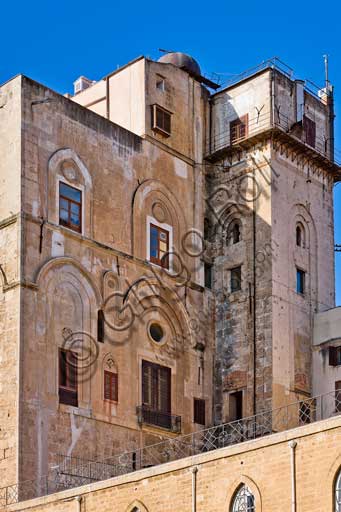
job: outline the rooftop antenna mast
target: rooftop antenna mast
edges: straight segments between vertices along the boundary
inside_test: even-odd
[[[329,74],[329,57],[326,53],[324,56],[323,54],[325,69],[325,81],[326,93],[328,94],[330,89]]]
[[[334,107],[333,88],[329,80],[329,58],[328,54],[324,54],[325,76],[325,85],[326,103],[328,107],[328,113],[329,135],[329,157],[332,162],[334,162],[334,117],[335,119],[334,111]]]

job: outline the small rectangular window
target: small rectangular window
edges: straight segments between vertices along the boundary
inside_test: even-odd
[[[316,124],[313,120],[309,119],[306,115],[303,118],[303,123],[305,138],[305,142],[310,146],[314,148],[315,148],[316,138]]]
[[[116,373],[111,372],[107,371],[104,371],[104,399],[107,400],[117,402],[118,400],[118,374]]]
[[[341,364],[341,346],[337,346],[339,347],[329,347],[329,365],[332,366],[340,366]]]
[[[241,391],[236,391],[229,394],[229,421],[236,421],[242,419],[243,415],[243,392]]]
[[[152,129],[166,136],[170,136],[171,132],[171,113],[161,107],[157,105],[152,105]]]
[[[204,425],[206,424],[205,417],[205,400],[203,399],[194,398],[194,420],[193,418],[194,423],[201,424],[199,425]]]
[[[299,269],[297,269],[296,284],[296,292],[302,295],[306,294],[305,293],[305,273],[303,270]]]
[[[248,136],[248,114],[247,114],[243,116],[230,122],[230,140],[231,144],[237,143],[244,139]]]
[[[241,291],[241,266],[239,266],[232,269],[231,270],[231,292]]]
[[[169,232],[153,224],[150,224],[150,261],[164,268],[169,269]]]
[[[81,232],[82,228],[82,224],[81,220],[82,214],[82,193],[81,191],[62,182],[60,182],[59,187],[59,224],[75,231]]]
[[[212,265],[207,263],[204,263],[204,271],[205,287],[211,289],[212,287]]]
[[[157,75],[156,78],[156,87],[159,91],[164,92],[165,90],[165,80],[161,75]]]
[[[335,384],[335,412],[340,413],[341,411],[341,381],[336,381]]]
[[[59,402],[67,405],[78,406],[78,395],[77,372],[77,354],[69,350],[59,349]]]

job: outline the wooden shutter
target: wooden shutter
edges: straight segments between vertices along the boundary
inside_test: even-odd
[[[105,371],[104,374],[104,399],[106,400],[118,402],[118,374],[113,372]]]
[[[171,410],[171,369],[146,361],[142,361],[142,401],[143,405],[150,407],[152,410],[164,412],[170,414]]]
[[[329,365],[332,366],[337,366],[337,347],[334,347],[330,346],[329,349]]]
[[[59,349],[59,398],[60,402],[67,405],[78,406],[78,393],[77,354],[69,350]]]
[[[194,423],[199,423],[197,424],[205,425],[206,421],[205,420],[205,400],[201,399],[194,398]]]
[[[312,120],[305,116],[304,117],[304,127],[305,137],[306,143],[310,145],[311,147],[315,147],[316,139],[316,123]]]
[[[146,361],[142,361],[142,404],[152,407],[151,398],[152,376],[152,371],[151,373],[152,368],[150,364]]]
[[[158,369],[158,378],[159,382],[158,389],[158,410],[167,413],[171,414],[171,369],[166,367],[161,367],[161,365]]]

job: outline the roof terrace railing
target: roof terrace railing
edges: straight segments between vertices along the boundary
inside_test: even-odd
[[[341,414],[341,390],[339,390],[295,402],[274,410],[264,411],[256,415],[198,431],[187,435],[183,435],[132,451],[94,461],[63,455],[54,455],[56,467],[46,476],[33,480],[22,482],[0,489],[0,508],[22,501],[91,483],[122,475],[142,469],[160,465],[165,463],[227,447],[305,425]]]

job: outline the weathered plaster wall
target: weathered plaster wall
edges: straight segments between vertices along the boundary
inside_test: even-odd
[[[24,105],[24,185],[23,208],[25,216],[23,260],[25,280],[32,285],[23,291],[23,324],[22,403],[21,430],[22,458],[21,479],[30,478],[33,473],[43,476],[54,459],[53,452],[95,459],[155,442],[170,433],[164,430],[137,424],[136,406],[141,404],[141,360],[145,359],[170,367],[172,372],[172,413],[182,417],[182,432],[189,432],[199,427],[193,423],[193,397],[206,398],[207,423],[211,423],[212,339],[209,322],[204,323],[210,295],[200,286],[197,276],[201,259],[186,254],[182,247],[182,240],[189,226],[201,229],[193,218],[196,209],[192,167],[169,153],[33,82],[25,78],[23,87]],[[57,349],[65,344],[65,332],[83,332],[82,342],[97,342],[97,310],[115,304],[109,297],[113,292],[126,293],[132,283],[144,275],[148,281],[135,286],[129,297],[130,306],[134,308],[135,320],[125,331],[116,331],[106,326],[105,344],[98,343],[98,357],[79,382],[79,408],[58,404]],[[173,248],[180,256],[180,262],[174,258],[174,270],[179,270],[179,276],[168,275],[147,263],[146,222],[148,215],[173,225]],[[79,234],[58,226],[57,183],[59,179],[83,189],[85,203],[83,232]],[[119,374],[119,402],[111,405],[103,401],[103,373],[109,357]],[[160,321],[164,328],[166,343],[159,346],[148,337],[147,328],[152,319]],[[198,378],[201,353],[193,347],[199,342],[206,347],[204,355],[204,373]],[[39,104],[32,114],[30,103],[49,97],[51,101]],[[129,312],[124,315],[123,322],[129,320]]]
[[[1,487],[17,480],[19,385],[19,365],[20,357],[19,342],[20,320],[20,289],[18,285],[20,277],[20,253],[21,241],[20,232],[21,158],[21,77],[18,77],[0,87],[0,475]]]

